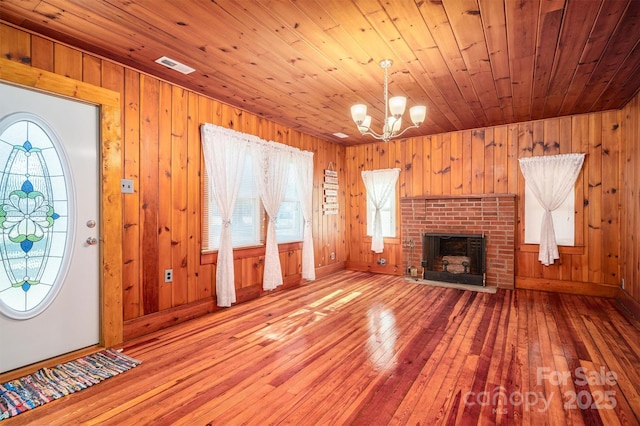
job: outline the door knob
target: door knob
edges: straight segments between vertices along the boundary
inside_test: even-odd
[[[88,220],[86,224],[87,227],[90,228],[94,228],[96,226],[96,222],[93,220]]]
[[[98,240],[94,237],[88,237],[86,240],[87,245],[96,245],[98,242]]]

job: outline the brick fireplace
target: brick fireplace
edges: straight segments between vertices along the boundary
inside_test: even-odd
[[[516,199],[514,194],[488,194],[475,196],[441,196],[409,197],[400,199],[403,249],[403,270],[407,272],[410,266],[418,267],[418,276],[422,277],[422,235],[426,233],[443,234],[473,234],[484,235],[486,240],[486,285],[504,288],[514,288],[515,238]]]

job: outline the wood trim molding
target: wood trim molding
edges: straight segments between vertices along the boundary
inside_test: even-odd
[[[622,307],[628,311],[635,319],[640,321],[640,303],[636,300],[624,289],[620,288],[617,298],[618,303],[622,305]]]
[[[386,244],[401,244],[401,237],[383,237],[383,243]],[[362,237],[361,241],[364,243],[370,244],[372,240],[372,236],[366,236]],[[398,221],[397,225],[400,226],[400,224]],[[400,235],[400,231],[396,234]]]
[[[229,308],[221,308],[217,306],[215,297],[212,297],[150,314],[129,320],[124,323],[124,341],[129,341],[135,338],[143,336],[204,315]],[[271,291],[264,291],[261,284],[254,285],[236,289],[236,302],[233,306],[261,297],[267,294],[271,294],[292,288],[300,285],[301,281],[301,274],[296,274],[283,278],[283,285]]]
[[[253,257],[264,256],[266,252],[266,245],[242,248],[233,249],[233,260]],[[207,252],[201,253],[200,260],[200,264],[215,264],[217,261],[218,251]],[[302,250],[302,242],[292,242],[290,243],[282,243],[278,244],[278,249],[279,253],[295,250]]]
[[[151,333],[188,320],[197,318],[220,309],[215,304],[215,298],[209,298],[176,307],[146,315],[133,319],[124,322],[124,341],[128,341],[134,338],[146,335]]]
[[[316,268],[316,279],[322,278],[332,274],[346,269],[345,262],[339,262],[330,264]]]
[[[515,289],[523,289],[554,292],[591,296],[613,298],[618,297],[620,288],[616,286],[583,282],[560,280],[538,278],[520,277],[516,276],[515,281]]]
[[[82,100],[96,105],[113,107],[120,110],[120,94],[117,92],[47,71],[39,69],[13,61],[2,58],[0,58],[0,80],[49,93],[52,93],[72,99]]]
[[[100,236],[100,345],[106,347],[117,345],[123,341],[122,278],[122,195],[120,191],[120,181],[122,170],[120,93],[72,79],[64,76],[0,58],[0,81],[93,104],[100,108],[100,146],[99,153],[101,162],[100,175]]]
[[[58,365],[98,352],[104,348],[100,346],[94,345],[67,353],[32,364],[22,367],[0,374],[0,383],[4,383],[33,373],[42,368],[52,368]]]
[[[558,246],[559,254],[579,255],[583,255],[585,251],[585,246]],[[539,253],[539,244],[528,244],[522,243],[518,246],[517,250],[524,252],[533,253]]]
[[[359,261],[347,261],[345,265],[347,269],[359,271],[392,275],[402,276],[403,272],[401,266],[395,265],[389,263],[382,265],[375,264],[373,265],[367,262]]]

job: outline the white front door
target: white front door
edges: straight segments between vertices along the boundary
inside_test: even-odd
[[[0,373],[96,344],[99,340],[99,232],[98,199],[99,195],[98,172],[99,110],[94,106],[0,83]]]

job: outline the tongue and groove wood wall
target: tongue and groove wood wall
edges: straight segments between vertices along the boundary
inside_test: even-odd
[[[345,216],[343,207],[338,215],[323,215],[321,210],[323,172],[331,162],[339,175],[339,181],[344,182],[344,147],[309,136],[140,72],[0,22],[0,51],[5,58],[121,93],[123,177],[134,180],[135,193],[123,195],[123,250],[122,303],[125,339],[148,332],[215,309],[215,254],[201,255],[201,221],[203,161],[201,151],[200,124],[208,122],[314,152],[314,209],[313,226],[315,261],[318,276],[343,267],[347,257],[345,237]],[[234,251],[237,299],[243,301],[260,295],[264,255],[264,247]],[[285,287],[301,283],[301,242],[280,245],[280,251]],[[164,283],[163,274],[165,269],[173,269],[173,283]],[[344,207],[344,191],[341,187],[338,204]]]
[[[401,267],[402,252],[410,249],[402,237],[386,239],[383,254],[374,254],[370,249],[370,238],[366,237],[366,197],[360,171],[380,168],[401,168],[398,186],[400,197],[417,197],[431,195],[517,194],[518,200],[516,247],[516,287],[611,296],[617,296],[622,277],[620,267],[621,242],[629,245],[630,254],[637,243],[629,243],[621,236],[620,181],[621,144],[625,138],[622,127],[623,111],[602,112],[441,134],[430,136],[347,148],[347,191],[349,259],[346,266],[355,269],[395,274],[405,274]],[[519,157],[560,154],[573,152],[586,152],[585,163],[577,181],[575,194],[576,220],[575,227],[576,247],[560,247],[561,258],[553,266],[543,267],[537,259],[538,245],[524,245],[524,181],[517,162]],[[629,198],[625,200],[633,212],[637,209]],[[628,115],[638,117],[637,107]],[[388,263],[381,265],[377,262],[383,257]],[[633,281],[637,283],[637,271]]]
[[[638,96],[622,110],[519,123],[346,148],[311,137],[150,76],[0,22],[0,50],[3,57],[119,92],[122,100],[122,136],[124,177],[135,180],[136,194],[123,196],[123,311],[127,338],[215,309],[215,255],[200,255],[202,159],[200,149],[199,125],[207,121],[315,152],[314,229],[316,265],[320,274],[345,267],[402,275],[403,242],[400,237],[386,241],[383,255],[388,265],[379,265],[364,231],[366,216],[364,190],[359,171],[400,166],[399,197],[516,193],[521,201],[525,188],[516,159],[522,156],[584,151],[588,154],[577,184],[576,248],[562,248],[560,261],[546,269],[538,263],[536,247],[523,245],[523,210],[519,202],[516,244],[516,286],[591,294],[615,295],[625,277],[626,293],[631,301],[640,302],[639,246],[636,235],[640,234],[637,171],[640,166],[638,126],[640,115]],[[259,296],[263,251],[255,249],[236,252],[236,285],[239,301]],[[332,162],[340,174],[339,216],[322,216],[322,172]],[[280,248],[286,287],[299,282],[301,246],[292,244]],[[162,273],[166,268],[173,268],[174,284],[163,284]]]
[[[638,94],[622,110],[623,124],[622,128],[623,132],[621,150],[621,193],[620,197],[621,217],[620,237],[621,241],[621,276],[625,281],[625,288],[621,293],[621,298],[627,307],[633,310],[637,318],[640,318],[640,94]]]

